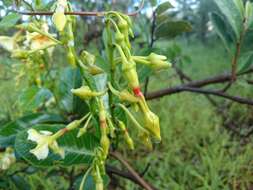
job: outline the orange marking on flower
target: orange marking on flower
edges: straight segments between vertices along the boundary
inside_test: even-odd
[[[138,97],[144,96],[143,95],[141,91],[140,87],[137,87],[133,89],[134,94]]]
[[[106,128],[106,120],[100,120],[100,127],[102,128]]]

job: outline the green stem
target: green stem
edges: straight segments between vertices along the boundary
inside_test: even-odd
[[[142,131],[146,133],[150,133],[145,129],[144,129],[134,117],[128,109],[122,104],[116,104],[123,109],[127,114],[137,128],[138,128]]]
[[[87,171],[86,172],[83,177],[80,185],[79,190],[83,190],[84,188],[84,184],[86,179],[92,168],[93,167],[89,167]]]

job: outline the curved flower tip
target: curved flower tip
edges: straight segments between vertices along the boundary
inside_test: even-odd
[[[150,66],[154,69],[158,70],[167,68],[171,67],[171,62],[170,64],[167,60],[167,57],[162,55],[154,54],[156,53],[151,53],[148,57],[148,58],[150,62]]]
[[[1,153],[0,156],[0,170],[7,170],[14,162],[15,164],[16,159],[15,156],[14,151],[13,149],[8,147],[5,152]]]
[[[100,96],[104,95],[106,91],[100,92],[93,91],[87,86],[83,86],[77,89],[71,89],[71,92],[75,95],[81,98],[82,99],[88,99],[93,97]]]
[[[63,159],[64,157],[64,149],[60,148],[57,143],[55,138],[52,134],[52,132],[46,131],[42,131],[38,132],[34,129],[29,129],[28,132],[28,139],[37,143],[37,145],[34,149],[30,150],[31,153],[35,155],[38,160],[46,159],[49,153],[49,148],[51,148],[54,153],[59,154]]]
[[[144,111],[144,115],[145,127],[146,128],[150,131],[151,134],[154,138],[156,142],[160,142],[161,140],[160,130],[159,117],[155,114],[149,110],[145,112]]]

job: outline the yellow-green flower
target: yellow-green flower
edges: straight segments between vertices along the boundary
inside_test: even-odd
[[[64,13],[65,11],[66,6],[67,8],[67,1],[65,0],[58,0],[56,9],[52,17],[53,22],[58,31],[63,31],[64,28],[66,24],[67,20],[67,19]]]
[[[171,66],[171,64],[167,61],[167,57],[162,55],[154,54],[156,53],[151,53],[148,57],[148,58],[150,62],[150,66],[154,69],[158,70],[167,68]]]
[[[12,148],[8,147],[5,152],[1,153],[0,156],[0,170],[7,170],[14,162],[15,164],[16,159],[15,157],[14,150]]]
[[[36,32],[31,32],[33,33],[27,32],[26,36],[26,40],[25,42],[27,46],[28,44],[29,48],[29,49],[34,50],[38,50],[50,47],[56,45],[57,43],[48,37],[44,35],[40,34]]]
[[[64,149],[60,148],[57,143],[56,138],[53,134],[52,136],[52,132],[46,131],[42,131],[38,132],[34,129],[29,129],[28,132],[28,139],[37,143],[37,145],[34,149],[30,150],[31,153],[35,155],[38,160],[46,159],[49,153],[49,148],[51,148],[54,153],[59,154],[63,159],[65,155],[64,153]]]
[[[16,40],[16,39],[15,37],[1,36],[0,37],[0,46],[4,48],[6,50],[11,52],[12,51],[18,47]]]
[[[87,99],[98,96],[101,96],[105,94],[105,91],[101,92],[92,91],[88,86],[83,86],[77,89],[71,89],[71,92],[75,95],[81,98],[82,99]]]

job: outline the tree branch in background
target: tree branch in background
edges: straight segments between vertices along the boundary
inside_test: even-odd
[[[183,85],[185,82],[185,80],[189,82],[193,81],[192,80],[189,76],[184,73],[179,67],[178,68],[174,62],[173,67],[174,68],[182,83]],[[217,107],[218,105],[216,101],[211,97],[209,95],[205,95],[205,96],[207,99],[213,106]]]
[[[118,176],[119,175],[123,177],[127,178],[131,180],[142,187],[143,188],[147,190],[158,190],[155,188],[151,186],[153,185],[147,184],[149,183],[145,181],[133,168],[123,157],[120,153],[116,152],[111,152],[110,155],[122,163],[127,169],[131,175],[132,177],[129,176],[129,173],[127,176],[124,172],[124,174],[118,172]],[[131,179],[135,178],[134,179],[134,180]]]
[[[87,16],[95,16],[100,17],[105,15],[106,13],[107,12],[89,11],[84,11],[86,12],[80,11],[76,11],[72,12],[65,12],[65,15],[70,15]],[[38,15],[51,16],[55,13],[52,11],[36,11],[32,12],[16,11],[20,14],[25,15],[35,16]],[[142,9],[144,5],[144,0],[141,0],[141,2],[137,10],[133,12],[129,13],[125,13],[129,16],[136,16]]]
[[[146,98],[149,100],[159,98],[164,96],[178,93],[187,91],[190,92],[199,93],[203,94],[219,96],[236,102],[243,104],[253,105],[253,100],[247,99],[237,96],[231,96],[220,91],[216,90],[212,90],[198,89],[200,88],[207,85],[229,82],[231,79],[231,74],[221,74],[223,75],[219,75],[211,77],[201,80],[192,81],[185,84],[160,90],[155,92],[151,92],[147,94]],[[239,76],[244,75],[253,72],[253,68],[250,69],[242,73],[236,75]]]

